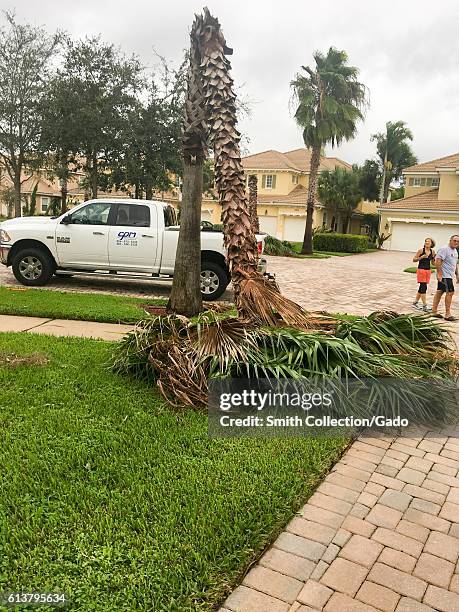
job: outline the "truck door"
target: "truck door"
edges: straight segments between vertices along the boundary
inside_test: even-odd
[[[110,229],[109,240],[109,260],[111,269],[123,271],[136,271],[152,273],[156,271],[156,264],[158,244],[156,208],[148,205],[138,204],[116,203],[113,224]]]
[[[108,243],[112,202],[94,202],[86,205],[73,212],[68,213],[65,218],[68,222],[58,224],[56,228],[56,248],[60,266],[64,267],[68,266],[93,269],[108,269]]]

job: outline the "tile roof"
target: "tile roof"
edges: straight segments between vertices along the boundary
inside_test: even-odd
[[[311,150],[304,148],[301,148],[283,153],[275,150],[270,150],[244,157],[242,160],[243,165],[246,170],[250,169],[265,170],[293,170],[299,172],[309,172],[311,156]],[[338,166],[351,169],[351,165],[335,157],[329,157],[321,156],[319,171],[327,170],[331,170]]]
[[[258,194],[258,204],[267,204],[271,203],[293,205],[299,205],[306,206],[307,200],[308,189],[302,185],[298,185],[287,195],[264,195]],[[320,205],[320,203],[316,198],[316,205]]]
[[[420,210],[450,211],[459,211],[459,200],[438,200],[438,189],[433,189],[423,193],[392,201],[385,203],[380,206],[380,210],[399,210],[403,209]]]
[[[408,167],[403,170],[405,172],[413,172],[430,171],[435,172],[436,168],[442,167],[451,168],[455,168],[459,169],[459,153],[455,154],[433,160],[419,164]]]

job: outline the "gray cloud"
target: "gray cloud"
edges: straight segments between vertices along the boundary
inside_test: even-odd
[[[331,45],[346,50],[352,64],[360,68],[362,81],[368,86],[371,96],[371,106],[356,138],[332,152],[353,163],[374,155],[374,145],[369,139],[372,133],[383,130],[386,120],[405,120],[414,133],[414,149],[420,160],[426,160],[459,151],[459,38],[457,34],[459,19],[459,5],[456,0],[444,0],[436,6],[426,0],[380,3],[351,0],[338,2],[330,0],[315,4],[298,0],[265,0],[261,2],[209,0],[208,7],[221,21],[229,46],[233,47],[233,76],[238,84],[243,84],[244,96],[252,101],[252,113],[241,121],[241,129],[248,138],[251,153],[270,148],[286,150],[302,146],[301,130],[295,125],[289,103],[291,95],[289,83],[302,64],[311,64],[313,50],[326,50]],[[188,43],[188,34],[194,15],[202,6],[185,0],[153,1],[86,0],[64,5],[58,0],[43,0],[39,3],[17,0],[14,4],[0,0],[1,9],[16,8],[18,17],[44,25],[50,30],[62,27],[76,37],[101,33],[106,40],[121,46],[128,53],[137,53],[149,66],[154,63],[153,49],[178,63]]]

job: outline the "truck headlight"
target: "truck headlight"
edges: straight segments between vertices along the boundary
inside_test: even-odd
[[[4,230],[1,230],[0,228],[0,242],[7,242],[11,241],[11,238],[8,233]]]

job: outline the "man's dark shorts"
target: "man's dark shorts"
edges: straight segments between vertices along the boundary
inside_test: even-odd
[[[439,291],[446,292],[453,292],[455,291],[454,287],[453,280],[452,278],[443,278],[443,280],[438,282],[437,290]]]

